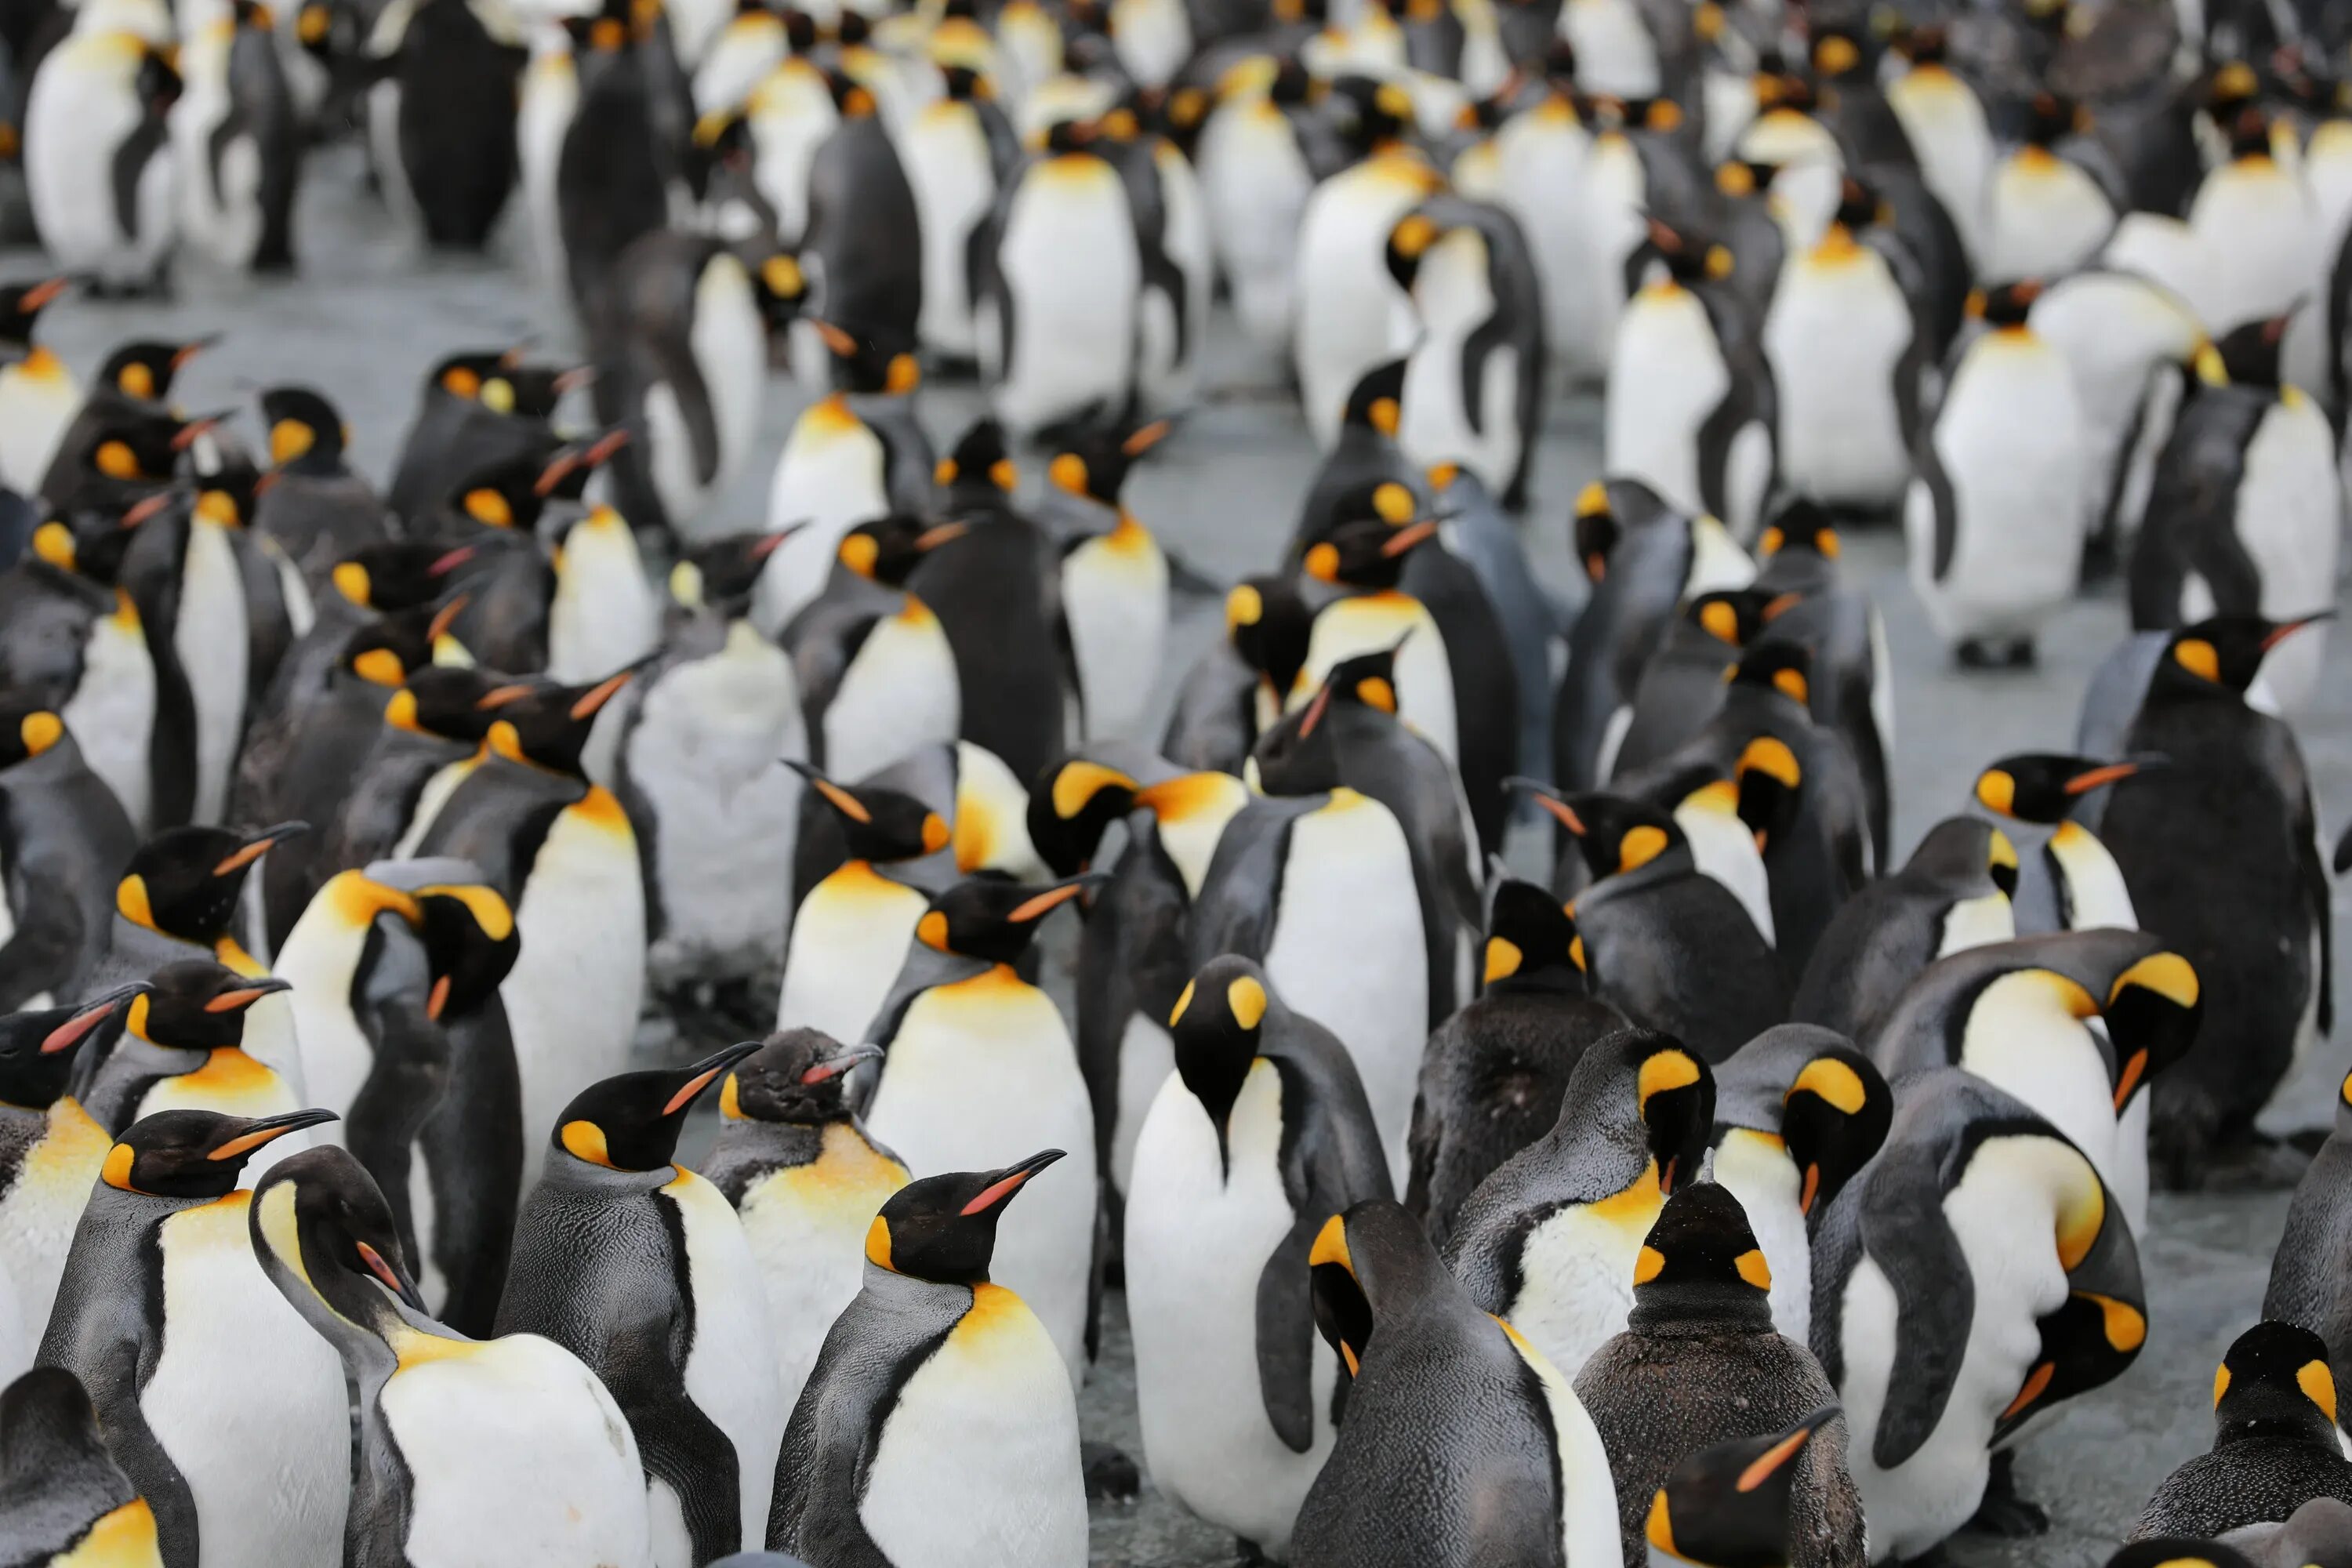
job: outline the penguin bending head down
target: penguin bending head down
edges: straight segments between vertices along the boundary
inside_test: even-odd
[[[2210,1452],[2188,1460],[2158,1487],[2139,1517],[2134,1534],[2213,1538],[2254,1524],[2280,1522],[2316,1496],[2352,1503],[2352,1461],[2345,1458],[2336,1433],[2336,1394],[2325,1342],[2308,1329],[2266,1321],[2246,1331],[2231,1345],[2214,1381],[2215,1438]]]

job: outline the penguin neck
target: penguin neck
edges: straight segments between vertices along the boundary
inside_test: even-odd
[[[545,1187],[608,1200],[614,1197],[649,1194],[679,1178],[684,1168],[671,1162],[646,1171],[624,1170],[583,1161],[560,1146],[551,1150],[541,1180]]]
[[[1487,996],[1539,998],[1585,996],[1589,988],[1584,972],[1565,960],[1525,968],[1487,985],[1483,994]]]
[[[2266,1439],[2314,1444],[2339,1453],[2335,1428],[2316,1405],[2296,1394],[2289,1394],[2274,1391],[2264,1391],[2269,1396],[2246,1402],[2255,1406],[2252,1410],[2236,1409],[2218,1418],[2214,1447],[2217,1450],[2231,1443]]]
[[[1672,1285],[1655,1284],[1639,1289],[1628,1319],[1629,1332],[1664,1339],[1718,1338],[1775,1333],[1767,1293],[1746,1284],[1723,1281],[1686,1281]]]

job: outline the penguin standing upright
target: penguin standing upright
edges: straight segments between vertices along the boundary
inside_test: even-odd
[[[1161,421],[1126,433],[1091,432],[1077,436],[1049,463],[1048,477],[1056,492],[1037,515],[1061,553],[1057,583],[1060,626],[1080,731],[1088,741],[1136,740],[1152,703],[1170,621],[1169,563],[1158,542],[1127,508],[1120,496],[1131,464],[1164,437],[1169,426]]]
[[[1248,959],[1213,960],[1187,986],[1171,1020],[1176,1067],[1157,1095],[1137,1141],[1126,1215],[1125,1265],[1145,1456],[1157,1488],[1263,1551],[1286,1557],[1298,1508],[1330,1447],[1337,1357],[1317,1342],[1307,1257],[1326,1223],[1362,1201],[1391,1196],[1386,1162],[1368,1101],[1343,1047],[1325,1028],[1288,1010]]]
[[[27,1361],[49,1314],[78,1220],[113,1141],[69,1091],[79,1053],[102,1026],[112,1024],[132,995],[128,988],[98,1001],[71,1007],[17,1013],[0,1017],[0,1279],[20,1321],[12,1325],[0,1319],[0,1331],[12,1331]]]
[[[98,1552],[133,1568],[162,1568],[154,1514],[109,1452],[87,1394],[71,1373],[53,1367],[34,1370],[0,1389],[0,1542],[29,1563],[54,1563]]]
[[[53,350],[32,341],[41,311],[70,285],[67,277],[56,277],[37,283],[0,286],[0,353],[7,356],[0,367],[0,483],[26,496],[37,494],[63,433],[79,410],[83,397],[73,375]]]
[[[171,1110],[194,1109],[255,1117],[275,1116],[299,1108],[300,1097],[292,1082],[243,1048],[246,1010],[265,996],[291,989],[287,982],[271,976],[251,981],[219,964],[202,959],[167,964],[154,973],[123,1011],[123,1031],[101,1057],[82,1064],[79,1090],[94,1119],[117,1134],[145,1116]],[[273,1152],[272,1159],[304,1146],[303,1139]]]
[[[1422,331],[1407,348],[1407,366],[1398,437],[1406,455],[1421,465],[1454,460],[1474,472],[1514,511],[1524,507],[1541,418],[1548,367],[1539,282],[1525,235],[1513,216],[1497,205],[1442,195],[1418,204],[1386,237],[1389,271],[1406,293]]]
[[[110,888],[137,847],[131,825],[105,784],[90,770],[60,716],[39,699],[20,690],[0,690],[0,1010],[46,1005],[54,998],[78,994],[77,983],[104,950],[112,917]]]
[[[1042,1568],[1082,1568],[1087,1557],[1087,1522],[1076,1402],[1054,1339],[1021,1294],[993,1279],[997,1231],[1007,1205],[1062,1154],[1050,1148],[1009,1167],[934,1175],[908,1184],[886,1201],[867,1229],[862,1289],[835,1321],[790,1422],[775,1468],[766,1537],[771,1545],[823,1562],[933,1563],[966,1553]]]
[[[256,0],[246,0],[203,25],[184,44],[179,63],[184,89],[170,117],[173,152],[180,160],[181,223],[189,240],[221,268],[235,272],[284,272],[293,268],[292,206],[303,147],[299,114],[280,58],[270,8]]]
[[[1003,153],[1013,145],[1011,126],[995,102],[990,80],[966,65],[941,66],[942,96],[921,108],[903,133],[901,157],[917,203],[923,264],[919,335],[925,349],[952,363],[976,363],[978,348],[969,264],[971,238],[993,205],[1001,178],[1011,172]]]
[[[1394,653],[1393,684],[1398,713],[1451,765],[1462,756],[1462,728],[1451,649],[1426,605],[1401,587],[1406,557],[1433,542],[1438,528],[1433,519],[1412,517],[1414,497],[1396,481],[1381,481],[1339,501],[1332,537],[1308,548],[1302,562],[1307,577],[1339,594],[1319,598],[1305,656],[1282,706],[1294,710],[1308,706],[1333,668],[1369,651]],[[1478,796],[1499,790],[1500,778],[1480,778]],[[1475,736],[1496,740],[1481,725]]]
[[[423,0],[414,6],[388,6],[379,15],[364,51],[383,76],[368,89],[367,119],[373,165],[394,211],[435,248],[479,250],[486,244],[516,180],[517,82],[526,56],[508,14],[473,0]]]
[[[1973,791],[1975,805],[2014,826],[2008,831],[2031,836],[2048,829],[2030,861],[2021,853],[2017,885],[2011,894],[2017,931],[2025,935],[2057,930],[2137,929],[2138,921],[2118,866],[2096,836],[2072,815],[2092,793],[2138,773],[2141,763],[2133,760],[2103,764],[2091,758],[2022,752],[1996,761],[1978,775]]]
[[[841,860],[811,882],[795,865],[793,884],[808,883],[791,916],[776,1020],[779,1029],[806,1028],[838,1038],[861,1038],[891,992],[929,897],[920,864],[949,850],[952,833],[947,818],[910,794],[873,784],[839,784],[803,765],[809,800],[839,821]]]
[[[734,1211],[712,1183],[673,1163],[686,1112],[707,1088],[758,1047],[740,1044],[684,1068],[625,1074],[591,1086],[562,1110],[545,1172],[518,1216],[514,1257],[497,1320],[499,1334],[541,1333],[578,1355],[612,1390],[636,1438],[653,1524],[654,1561],[661,1568],[691,1568],[763,1537],[770,1482],[768,1457],[781,1442],[785,1416],[759,1268]]]
[[[791,658],[807,729],[808,758],[814,766],[842,777],[863,778],[929,745],[953,742],[960,731],[961,696],[954,654],[936,615],[904,585],[926,552],[962,534],[966,525],[896,514],[857,524],[841,538],[835,567],[822,594],[803,605],[781,632],[779,641]]]
[[[1592,141],[1577,89],[1577,60],[1572,47],[1563,40],[1549,45],[1539,61],[1542,92],[1506,120],[1494,135],[1498,181],[1492,198],[1517,217],[1534,253],[1545,310],[1547,348],[1571,375],[1583,379],[1606,371],[1606,358],[1597,290],[1586,276],[1586,243],[1580,229],[1585,166]]]
[[[341,1546],[348,1495],[347,1417],[341,1366],[331,1347],[308,1331],[255,1260],[247,1226],[251,1194],[236,1187],[250,1155],[300,1129],[333,1120],[318,1110],[254,1119],[184,1109],[153,1115],[127,1129],[110,1151],[79,1226],[41,1349],[41,1363],[71,1371],[89,1391],[113,1452],[153,1510],[163,1562],[175,1567],[228,1561],[289,1568],[332,1558]]]
[[[583,321],[607,321],[624,303],[616,297],[617,262],[632,242],[664,226],[672,203],[672,184],[682,179],[684,148],[663,133],[673,121],[682,123],[690,113],[660,13],[637,14],[625,5],[610,0],[596,11],[566,18],[580,97],[558,153],[555,184],[556,214],[572,303]]]
[[[835,70],[827,73],[838,121],[814,152],[809,164],[807,227],[799,239],[798,255],[810,272],[813,307],[822,316],[911,349],[919,341],[924,279],[919,212],[895,141],[898,122],[885,118],[873,86]]]
[[[1300,220],[1314,188],[1316,174],[1298,121],[1315,88],[1305,68],[1293,59],[1275,62],[1261,86],[1238,67],[1220,88],[1219,101],[1202,128],[1195,157],[1221,269],[1231,287],[1235,314],[1249,340],[1263,352],[1286,347],[1297,305],[1296,257]]]
[[[2229,124],[2229,161],[2207,174],[2189,206],[2187,218],[2204,260],[2201,294],[2193,300],[2200,316],[2220,330],[2304,309],[2312,283],[2313,258],[2323,255],[2323,222],[2303,171],[2276,157],[2272,126],[2258,108],[2248,106]]]
[[[651,1563],[642,1468],[628,1421],[603,1383],[569,1352],[533,1333],[475,1342],[427,1317],[402,1257],[397,1231],[382,1194],[345,1151],[320,1147],[278,1163],[257,1186],[250,1207],[250,1247],[269,1279],[342,1361],[349,1394],[348,1431],[332,1447],[350,1460],[351,1504],[346,1550],[356,1561],[460,1561],[485,1550],[512,1560],[645,1568]]]
[[[2352,1355],[2338,1358],[2336,1346],[2352,1347],[2352,1298],[2347,1297],[2341,1274],[2329,1262],[2341,1255],[2347,1217],[2343,1200],[2346,1162],[2352,1152],[2352,1079],[2338,1086],[2332,1129],[2297,1184],[2273,1260],[2262,1306],[2263,1318],[2296,1325],[2318,1334],[2327,1342],[2331,1368],[2352,1369]],[[2337,1417],[2338,1428],[2352,1412],[2343,1412]]]
[[[1885,87],[1885,101],[1903,129],[1926,185],[1950,216],[1969,255],[1980,254],[1986,189],[1995,163],[1995,147],[1985,105],[1970,84],[1948,63],[1949,35],[1942,26],[1924,25],[1910,27],[1895,38],[1895,48],[1906,63],[1901,74]]]
[[[1349,1418],[1299,1511],[1292,1561],[1302,1568],[1459,1568],[1504,1562],[1570,1568],[1619,1563],[1615,1498],[1607,1455],[1591,1420],[1554,1363],[1514,1326],[1491,1315],[1452,1277],[1411,1217],[1392,1202],[1368,1200],[1327,1222],[1308,1255],[1318,1327],[1349,1369]]]
[[[2021,143],[1996,163],[1987,184],[1982,240],[1977,258],[1979,274],[1990,280],[2058,277],[2088,261],[2114,232],[2121,205],[2095,168],[2099,153],[2082,134],[2090,129],[2088,111],[2046,90],[2036,94],[2029,103]]]
[[[2322,1496],[2352,1505],[2352,1461],[2345,1458],[2336,1429],[2336,1397],[2326,1344],[2316,1333],[2293,1324],[2265,1321],[2240,1334],[2229,1348],[2214,1381],[2215,1436],[2210,1452],[2189,1459],[2160,1483],[2135,1523],[2133,1536],[2221,1537],[2260,1523],[2284,1523],[2301,1505]]]
[[[1091,1105],[1066,1028],[1052,1000],[1013,971],[1045,916],[1086,890],[1083,879],[1040,889],[971,878],[930,900],[893,991],[866,1032],[887,1052],[868,1117],[875,1135],[915,1170],[954,1168],[974,1149],[1022,1143],[1041,1131],[1054,1133],[1074,1159],[1050,1205],[1039,1204],[1001,1239],[996,1272],[1031,1305],[1062,1355],[1074,1388],[1083,1377],[1092,1332],[1091,1281],[1097,1191]]]
[[[163,47],[127,30],[75,30],[41,58],[24,107],[26,189],[44,247],[58,267],[88,279],[92,292],[141,294],[164,286],[177,234],[177,164],[168,142],[168,118],[181,89],[181,79]]]

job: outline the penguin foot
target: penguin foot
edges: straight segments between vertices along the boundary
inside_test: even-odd
[[[2024,1497],[2018,1489],[2014,1474],[2014,1453],[2005,1452],[1993,1454],[1985,1493],[1976,1512],[1964,1528],[1972,1532],[1991,1535],[2007,1540],[2042,1535],[2049,1530],[2050,1521],[2046,1511]]]
[[[1235,1544],[1236,1556],[1239,1568],[1257,1568],[1270,1562],[1257,1543],[1246,1538],[1237,1537]]]
[[[1968,639],[1958,644],[1954,650],[1956,661],[1962,668],[1979,669],[1998,668],[1998,662],[1992,650],[1985,644],[1974,639]]]
[[[2030,668],[2034,667],[2037,658],[2034,641],[2029,637],[1997,644],[1979,639],[1964,639],[1954,649],[1956,660],[1964,668],[1976,669]]]
[[[1139,1469],[1134,1461],[1113,1445],[1087,1439],[1081,1446],[1082,1468],[1086,1494],[1089,1501],[1130,1501],[1139,1494],[1141,1480]]]

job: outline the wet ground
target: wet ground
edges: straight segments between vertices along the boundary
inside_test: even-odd
[[[552,353],[571,345],[562,295],[534,279],[518,246],[487,262],[422,258],[362,188],[348,149],[316,159],[299,206],[297,279],[260,285],[186,272],[171,304],[95,303],[68,296],[44,317],[44,335],[81,374],[91,373],[108,347],[133,335],[226,334],[181,377],[178,397],[192,411],[241,407],[247,439],[258,439],[251,395],[279,381],[309,382],[330,393],[354,427],[357,463],[380,477],[395,453],[425,373],[444,353],[533,339]],[[2022,1450],[2022,1486],[2052,1513],[2051,1534],[2023,1544],[1963,1539],[1953,1553],[1962,1568],[2096,1568],[2168,1468],[2209,1444],[2211,1374],[2230,1340],[2254,1320],[2286,1205],[2284,1193],[2156,1198],[2142,1256],[2151,1300],[2151,1338],[2137,1366],[2116,1385],[2070,1405]],[[1901,849],[1962,803],[1978,767],[2007,751],[2069,747],[2076,704],[2090,670],[2125,628],[2121,604],[2111,590],[2075,604],[2048,628],[2033,671],[1960,674],[1945,660],[1905,583],[1899,540],[1849,533],[1846,564],[1885,609],[1895,661],[1897,724],[1895,842]],[[1314,463],[1297,410],[1271,390],[1275,374],[1223,327],[1212,347],[1207,403],[1129,484],[1129,507],[1195,568],[1226,580],[1269,564],[1286,536]],[[1578,487],[1598,475],[1598,403],[1589,395],[1556,401],[1542,448],[1528,534],[1539,575],[1572,589],[1565,517]],[[1097,1510],[1094,1561],[1138,1568],[1204,1568],[1234,1561],[1232,1541],[1147,1490],[1139,1501]],[[2352,688],[2339,650],[2299,731],[2316,781],[2326,844],[2352,813]],[[1139,1452],[1124,1321],[1114,1301],[1104,1354],[1082,1401],[1087,1433]],[[2324,1043],[2275,1102],[2271,1119],[2281,1129],[2325,1122],[2347,1052]],[[926,413],[936,436],[950,437],[979,405],[969,387],[928,393]],[[1171,682],[1214,627],[1204,604],[1181,625]],[[764,506],[765,464],[744,475],[730,499],[748,527]],[[765,420],[775,450],[801,399],[776,380]],[[39,276],[37,255],[0,253],[0,279]]]

